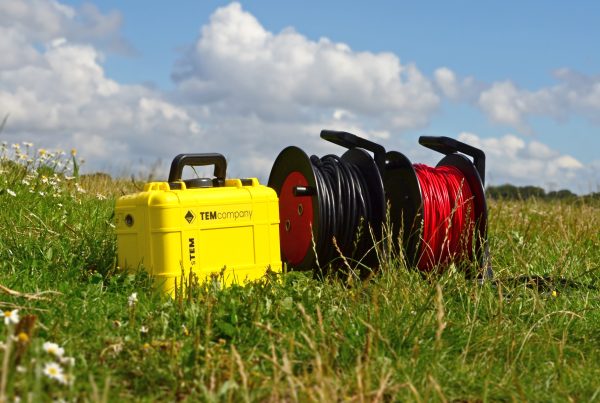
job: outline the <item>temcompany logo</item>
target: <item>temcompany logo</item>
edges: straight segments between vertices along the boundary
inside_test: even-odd
[[[223,220],[227,219],[231,220],[231,219],[235,220],[242,219],[252,219],[253,211],[251,210],[237,210],[235,211],[202,211],[198,212],[201,220]]]

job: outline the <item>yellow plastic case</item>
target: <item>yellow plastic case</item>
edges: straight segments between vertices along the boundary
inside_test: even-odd
[[[243,179],[225,179],[226,161],[221,154],[181,154],[173,160],[168,182],[151,182],[146,184],[142,192],[120,197],[116,203],[115,213],[119,267],[131,269],[144,268],[155,277],[156,284],[164,291],[173,294],[175,284],[181,284],[182,272],[189,275],[191,269],[202,283],[216,274],[224,286],[234,283],[241,284],[260,278],[268,271],[281,272],[278,199],[275,190],[259,184],[257,178]],[[215,179],[203,178],[181,181],[183,166],[194,166],[215,165]]]

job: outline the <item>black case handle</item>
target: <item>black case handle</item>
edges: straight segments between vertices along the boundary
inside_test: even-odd
[[[214,176],[220,181],[225,181],[227,164],[225,157],[221,154],[217,153],[199,153],[197,154],[179,154],[173,159],[170,170],[168,182],[176,182],[181,180],[183,169],[186,166],[201,166],[214,165]]]
[[[420,144],[428,148],[446,155],[458,152],[465,154],[473,158],[473,163],[479,174],[483,184],[485,184],[485,153],[481,150],[467,144],[445,136],[420,136],[419,141]]]
[[[385,167],[385,158],[386,152],[385,148],[381,145],[347,132],[330,130],[321,130],[320,137],[333,143],[349,149],[356,148],[360,148],[372,152],[374,156],[374,159],[381,173]]]

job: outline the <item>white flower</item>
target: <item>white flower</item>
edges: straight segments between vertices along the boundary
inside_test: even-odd
[[[107,197],[99,193],[97,193],[96,196],[97,199],[100,200],[105,200],[106,198]]]
[[[16,192],[15,192],[10,189],[6,189],[7,193],[13,197],[17,196],[16,195]]]
[[[58,364],[54,362],[51,362],[44,365],[43,373],[47,376],[52,379],[54,379],[62,383],[65,383],[65,378],[62,367]]]
[[[60,358],[64,355],[64,349],[57,344],[52,342],[45,342],[43,345],[43,349],[48,353]]]
[[[73,357],[63,357],[59,359],[61,363],[72,367],[73,366],[75,365],[75,358]]]
[[[19,319],[18,309],[15,309],[11,311],[4,311],[4,321],[5,325],[13,324],[17,324],[19,322],[20,318]]]
[[[133,292],[128,298],[128,304],[130,307],[134,306],[137,302],[138,301],[137,296],[137,292]]]
[[[149,330],[148,329],[146,326],[141,326],[140,329],[140,333],[143,334],[147,334]]]

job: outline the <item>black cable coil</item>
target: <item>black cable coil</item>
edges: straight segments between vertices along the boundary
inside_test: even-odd
[[[335,155],[327,155],[321,158],[313,155],[309,158],[314,170],[319,196],[320,216],[319,233],[315,240],[318,259],[322,262],[329,262],[339,255],[332,244],[333,237],[344,256],[351,256],[361,259],[368,251],[368,245],[366,241],[370,236],[367,224],[375,222],[378,218],[374,207],[368,182],[358,166],[347,162]]]

